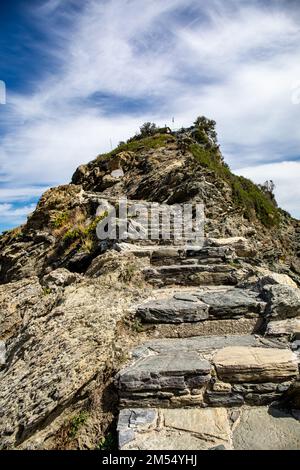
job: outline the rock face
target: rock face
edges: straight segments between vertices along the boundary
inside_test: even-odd
[[[122,304],[114,292],[104,280],[79,280],[72,274],[64,270],[47,275],[44,281],[47,286],[51,286],[51,291],[40,285],[37,278],[27,279],[0,287],[2,291],[0,299],[2,317],[1,330],[1,337],[6,339],[2,342],[1,354],[2,370],[0,374],[1,385],[0,398],[1,407],[0,436],[2,447],[7,448],[26,445],[31,442],[33,446],[38,448],[43,445],[44,440],[54,435],[61,425],[65,410],[78,400],[82,400],[101,377],[108,366],[112,367],[113,357],[117,362],[117,355],[108,354],[116,340],[117,323],[125,316],[126,306],[130,304],[133,292],[129,290],[122,292],[123,286],[119,284],[119,291],[122,298]],[[78,282],[62,289],[62,285],[73,282],[75,277]],[[45,431],[43,423],[47,420],[47,424]]]

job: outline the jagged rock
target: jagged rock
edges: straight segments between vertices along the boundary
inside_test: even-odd
[[[300,315],[300,289],[296,289],[286,285],[273,285],[269,286],[266,286],[263,291],[263,295],[264,299],[268,302],[267,311],[266,309],[267,314],[273,318],[283,319],[296,317]]]
[[[266,303],[262,302],[257,293],[247,290],[235,288],[228,290],[225,292],[209,292],[204,294],[200,294],[199,297],[202,301],[210,306],[209,312],[210,316],[213,316],[217,318],[233,318],[237,316],[245,317],[261,315],[265,311]]]
[[[289,350],[285,349],[276,349],[240,347],[228,347],[218,351],[214,357],[214,362],[218,376],[222,380],[232,383],[251,382],[278,382],[297,377],[298,371],[297,356]]]
[[[49,289],[54,291],[60,288],[68,286],[74,283],[79,280],[80,280],[80,276],[78,274],[72,273],[66,269],[65,268],[62,268],[55,270],[48,274],[44,276],[42,282],[45,287]]]
[[[233,237],[231,238],[211,238],[207,240],[207,244],[218,247],[229,247],[234,249],[238,257],[250,257],[255,256],[256,251],[247,239],[243,237]]]
[[[33,277],[4,285],[0,285],[0,310],[1,314],[0,331],[0,339],[7,339],[18,336],[19,332],[28,322],[31,317],[36,317],[44,315],[47,310],[49,302],[51,303],[49,296],[45,296],[42,286],[41,286],[37,277]]]
[[[277,321],[271,321],[268,323],[265,335],[268,336],[272,336],[276,337],[281,336],[292,336],[296,334],[300,334],[300,318],[294,318],[285,320]]]
[[[298,380],[294,382],[290,388],[288,390],[284,398],[284,403],[291,409],[293,409],[300,410],[300,379],[298,379]]]
[[[158,420],[158,411],[154,409],[125,409],[120,411],[118,421],[117,427],[119,448],[121,450],[128,444],[135,440],[137,433],[150,431],[156,428]]]
[[[297,288],[298,287],[296,283],[288,276],[289,275],[276,273],[265,269],[258,269],[259,274],[261,277],[259,278],[258,285],[260,289],[268,285],[285,285],[293,288]]]
[[[196,322],[202,321],[208,318],[208,305],[200,301],[195,296],[193,301],[189,300],[194,297],[183,296],[179,298],[164,299],[148,302],[140,306],[137,310],[137,314],[144,322],[151,323],[173,323]]]

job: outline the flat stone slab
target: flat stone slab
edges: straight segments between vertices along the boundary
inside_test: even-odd
[[[233,442],[233,446],[235,450],[300,450],[300,422],[295,419],[289,414],[271,407],[251,407],[243,410],[238,424],[234,429],[232,438]]]
[[[225,292],[206,292],[208,293],[197,295],[202,301],[210,306],[209,312],[211,317],[212,316],[219,318],[225,317],[230,318],[237,316],[247,316],[255,314],[259,315],[263,314],[267,304],[261,300],[258,293],[249,290],[234,288],[236,289],[231,289]]]
[[[296,334],[300,334],[300,318],[292,318],[294,319],[289,319],[278,321],[273,321],[269,322],[269,323],[266,330],[266,335],[269,336],[291,336]]]
[[[226,382],[238,383],[241,382],[280,382],[297,376],[298,370],[297,356],[288,349],[281,349],[238,347],[227,347],[218,351],[215,355],[213,361],[215,365],[217,372],[219,378]]]
[[[160,285],[182,285],[189,286],[212,285],[236,285],[238,282],[238,278],[239,274],[237,269],[227,264],[209,264],[205,265],[195,264],[179,264],[177,265],[170,265],[147,268],[143,269],[143,272],[147,281]]]
[[[209,307],[198,299],[187,294],[182,294],[180,297],[167,299],[155,300],[146,303],[137,308],[137,315],[141,318],[143,322],[150,323],[176,323],[176,324],[202,321],[207,319],[209,315],[208,311]]]
[[[186,338],[158,339],[145,342],[144,344],[136,348],[133,352],[133,356],[137,358],[146,357],[149,353],[170,354],[188,352],[192,353],[194,352],[204,354],[206,358],[210,358],[212,359],[216,351],[223,348],[232,346],[255,347],[286,349],[286,346],[278,340],[272,340],[255,335],[235,335],[213,336],[198,336]]]
[[[119,446],[120,450],[207,450],[217,446],[222,446],[226,449],[231,449],[231,431],[229,422],[227,412],[224,408],[204,408],[191,410],[181,409],[160,410],[154,409],[127,409],[121,411],[118,424]]]
[[[178,353],[174,352],[173,354],[162,354],[149,356],[143,359],[138,361],[118,374],[116,384],[120,391],[133,392],[157,391],[166,390],[185,390],[195,387],[200,387],[210,379],[211,363],[192,352]]]

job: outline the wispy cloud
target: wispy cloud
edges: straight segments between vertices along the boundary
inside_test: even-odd
[[[261,166],[299,158],[300,131],[298,124],[300,108],[291,103],[291,86],[300,76],[300,66],[297,60],[300,51],[299,11],[289,3],[274,1],[266,8],[263,1],[243,1],[149,0],[130,0],[87,1],[78,9],[75,2],[48,1],[41,6],[43,15],[36,9],[29,11],[33,22],[43,17],[39,24],[49,37],[49,44],[45,53],[53,63],[53,68],[35,83],[33,91],[29,94],[10,94],[6,117],[6,132],[2,140],[0,151],[1,174],[8,188],[19,187],[21,180],[24,187],[44,186],[67,182],[77,165],[110,148],[110,138],[114,145],[132,135],[141,122],[150,119],[165,125],[174,114],[177,126],[189,124],[198,114],[205,114],[217,120],[219,135],[226,157],[234,168],[242,168],[256,180],[260,179],[260,170],[249,171],[253,167],[272,172],[270,166]],[[285,208],[296,214],[300,195],[282,197],[285,187],[281,175],[274,174],[278,194]],[[144,106],[131,112],[130,102],[144,100]],[[286,166],[286,178],[293,180],[292,167]],[[106,106],[103,99],[97,99],[97,94],[107,97],[112,106]]]

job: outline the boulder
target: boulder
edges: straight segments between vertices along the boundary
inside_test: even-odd
[[[267,285],[285,285],[293,288],[297,288],[298,287],[296,283],[287,275],[274,272],[262,268],[258,268],[258,272],[261,277],[259,279],[258,283],[258,287],[261,289]]]
[[[51,272],[43,277],[42,284],[47,288],[51,290],[55,291],[60,288],[63,288],[72,284],[79,280],[80,280],[81,276],[75,273],[73,273],[64,268],[60,268]]]
[[[266,311],[267,315],[273,318],[282,319],[291,318],[295,317],[300,316],[300,290],[286,285],[269,285],[264,287],[262,297],[267,301],[268,305]]]

